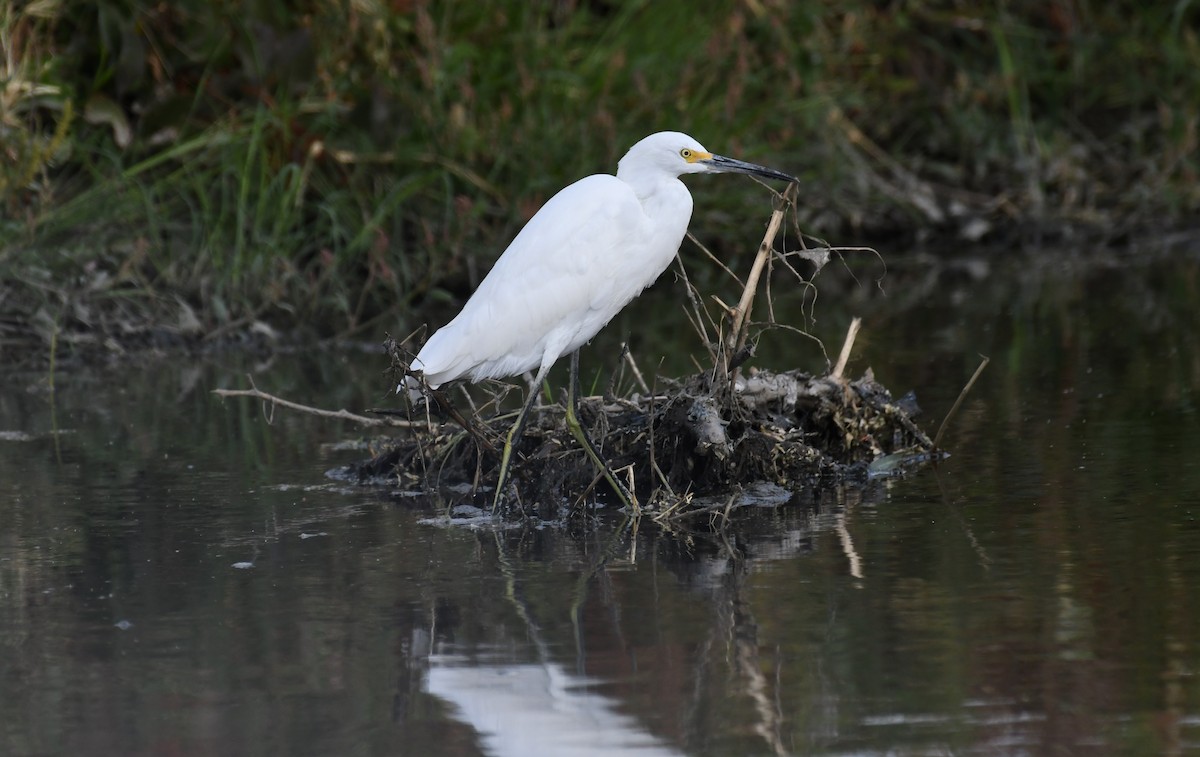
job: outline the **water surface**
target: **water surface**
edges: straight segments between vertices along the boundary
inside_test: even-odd
[[[670,533],[608,513],[571,528],[452,528],[415,497],[333,483],[322,472],[364,454],[334,443],[370,438],[343,424],[211,397],[211,388],[249,385],[321,407],[358,409],[388,403],[382,357],[360,351],[315,350],[268,359],[234,354],[122,361],[108,367],[63,369],[54,375],[6,371],[0,386],[0,753],[19,755],[283,754],[611,755],[1183,753],[1200,745],[1200,413],[1200,263],[1187,254],[1077,268],[1037,255],[1019,265],[979,256],[950,267],[927,266],[916,252],[894,266],[882,293],[869,278],[858,288],[832,269],[814,329],[835,353],[850,316],[867,316],[851,372],[869,367],[896,393],[916,389],[932,430],[984,354],[993,361],[946,434],[953,456],[938,468],[860,489],[794,493],[779,507],[746,509],[722,530],[700,520]],[[628,334],[642,365],[699,351],[667,281],[610,326],[612,342]],[[760,358],[775,367],[823,365],[810,344],[775,333],[763,340]],[[613,350],[603,341],[588,352],[594,371]]]

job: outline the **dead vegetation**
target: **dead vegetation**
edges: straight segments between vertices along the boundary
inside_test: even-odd
[[[638,499],[638,511],[658,519],[680,518],[698,507],[698,498],[732,493],[751,483],[767,481],[786,487],[865,480],[873,473],[895,471],[888,461],[913,462],[931,458],[935,451],[932,441],[911,419],[915,403],[896,401],[869,371],[852,381],[836,375],[814,376],[799,372],[753,371],[733,379],[708,372],[665,383],[658,391],[626,397],[592,396],[580,400],[580,417],[608,463]],[[471,482],[474,492],[489,492],[499,461],[499,451],[514,416],[503,413],[463,426],[435,422],[382,445],[374,458],[343,472],[361,482],[426,487]],[[526,429],[513,474],[516,495],[508,514],[555,518],[606,491],[601,478],[565,427],[562,402],[535,407]]]

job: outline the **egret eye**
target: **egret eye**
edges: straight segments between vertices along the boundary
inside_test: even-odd
[[[680,150],[680,155],[685,159],[690,159],[693,155],[693,151],[688,148],[684,148]]]

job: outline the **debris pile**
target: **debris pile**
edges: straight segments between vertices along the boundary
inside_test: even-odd
[[[765,480],[786,488],[864,480],[876,472],[894,472],[897,465],[930,459],[936,451],[932,440],[911,420],[918,410],[912,399],[894,400],[869,369],[855,381],[834,372],[821,377],[799,372],[747,371],[717,378],[710,372],[696,374],[656,392],[627,397],[597,396],[580,398],[579,417],[605,460],[639,500],[636,507],[647,514],[684,513],[695,499],[723,495]],[[490,501],[504,440],[514,417],[511,412],[458,424],[446,422],[414,422],[408,432],[381,445],[371,460],[341,470],[338,476],[366,483],[398,484],[428,491],[469,481],[481,507]],[[585,502],[604,498],[611,492],[566,426],[564,403],[535,406],[516,454],[508,514],[552,518]]]

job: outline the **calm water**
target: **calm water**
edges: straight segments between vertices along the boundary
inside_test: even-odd
[[[211,388],[256,385],[301,402],[355,409],[384,403],[383,359],[361,351],[318,351],[263,360],[239,355],[130,361],[111,368],[60,370],[50,393],[46,374],[0,372],[0,753],[16,755],[322,755],[1173,754],[1200,750],[1200,256],[1178,253],[1073,271],[1046,252],[1019,267],[980,257],[929,275],[915,252],[893,268],[882,294],[865,274],[839,296],[845,272],[827,271],[815,329],[835,354],[849,316],[867,314],[853,371],[869,366],[897,393],[915,388],[934,429],[984,353],[993,361],[946,435],[954,455],[939,468],[861,490],[800,493],[779,509],[745,509],[723,533],[701,521],[673,534],[608,515],[575,530],[449,528],[411,497],[332,484],[322,471],[364,454],[330,444],[363,438],[347,426],[210,397]],[[612,324],[613,334],[630,333],[643,366],[698,350],[667,285]],[[761,348],[767,363],[818,368],[811,344],[776,333]],[[680,341],[673,346],[640,329],[652,317]]]

